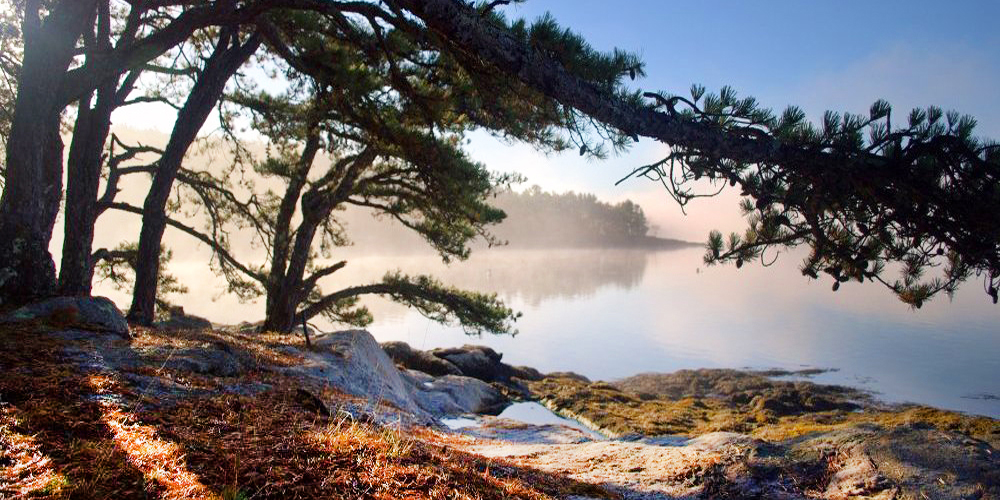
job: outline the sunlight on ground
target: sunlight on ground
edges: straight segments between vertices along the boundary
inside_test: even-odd
[[[35,438],[17,432],[13,429],[17,424],[17,418],[9,407],[0,408],[0,498],[9,492],[19,497],[40,494],[56,494],[67,481],[65,476],[56,472],[52,465],[50,458],[40,451]]]
[[[176,444],[159,438],[156,431],[153,427],[135,423],[133,414],[125,412],[114,403],[105,400],[101,419],[111,431],[115,444],[128,457],[128,461],[148,479],[154,480],[164,487],[165,491],[162,498],[167,499],[198,498],[213,499],[220,498],[203,485],[198,476],[187,470],[182,451]],[[98,375],[91,375],[87,380],[91,387],[100,393],[115,383],[110,378]]]

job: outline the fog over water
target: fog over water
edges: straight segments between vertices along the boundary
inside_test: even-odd
[[[610,249],[540,250],[487,250],[475,252],[468,261],[444,265],[433,253],[369,255],[359,248],[347,249],[348,266],[327,283],[328,290],[376,280],[389,270],[432,274],[455,286],[498,293],[513,309],[523,312],[516,336],[467,337],[460,327],[439,325],[400,305],[376,298],[366,301],[377,320],[368,329],[381,341],[402,340],[422,349],[476,343],[494,346],[510,364],[534,366],[544,372],[571,370],[595,379],[609,380],[648,371],[667,372],[685,368],[714,367],[799,369],[807,366],[838,369],[814,378],[818,381],[851,385],[879,392],[884,400],[917,402],[1000,418],[1000,332],[997,327],[1000,309],[991,305],[974,280],[966,284],[951,302],[942,297],[914,312],[879,285],[847,283],[835,294],[826,281],[809,281],[798,272],[799,256],[783,254],[774,266],[703,267],[701,248],[661,251]],[[260,303],[241,304],[230,296],[221,296],[221,282],[212,278],[202,262],[188,261],[172,265],[170,270],[191,288],[190,293],[176,300],[190,312],[224,324],[260,320],[264,311]],[[124,305],[128,297],[100,285],[97,293],[105,293]],[[319,322],[321,330],[335,327]]]

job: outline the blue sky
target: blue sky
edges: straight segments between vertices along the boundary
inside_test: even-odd
[[[897,112],[908,113],[912,107],[935,105],[973,115],[979,120],[978,134],[1000,139],[1000,30],[996,29],[1000,13],[1000,2],[988,1],[766,1],[665,1],[532,0],[505,8],[508,16],[534,19],[548,11],[563,25],[581,33],[599,51],[616,47],[639,54],[646,64],[647,77],[636,83],[639,88],[681,93],[697,82],[713,90],[730,84],[742,95],[752,95],[768,106],[779,109],[789,104],[799,105],[815,120],[827,109],[865,113],[875,99],[887,98]],[[516,170],[546,189],[588,191],[613,200],[629,197],[640,202],[665,233],[701,241],[709,229],[737,230],[741,228],[733,194],[692,204],[685,218],[658,186],[636,180],[617,187],[613,183],[633,167],[659,159],[664,147],[645,140],[624,155],[601,162],[589,162],[572,153],[544,157],[523,146],[506,147],[479,135],[471,145],[472,154],[497,170]]]
[[[792,103],[801,106],[811,118],[818,119],[826,109],[864,113],[875,99],[886,98],[901,115],[916,106],[936,105],[976,116],[980,123],[978,134],[1000,139],[1000,32],[996,27],[1000,14],[1000,1],[854,0],[826,1],[771,0],[767,1],[707,0],[669,1],[639,0],[531,0],[503,8],[508,16],[535,19],[549,10],[562,25],[581,33],[598,50],[624,49],[639,54],[646,64],[647,77],[636,82],[637,88],[682,93],[696,82],[713,91],[730,84],[742,95],[753,95],[763,104],[779,110]],[[661,159],[664,146],[645,139],[624,155],[597,162],[580,158],[575,152],[544,156],[523,145],[503,145],[485,134],[476,133],[469,148],[472,155],[495,170],[520,172],[528,179],[524,187],[535,183],[551,191],[588,191],[613,201],[629,198],[639,202],[663,234],[702,242],[709,229],[742,230],[735,194],[727,192],[716,199],[694,201],[685,217],[658,185],[637,179],[615,187],[614,182],[635,167]],[[117,124],[169,130],[173,112],[136,107],[116,113]]]

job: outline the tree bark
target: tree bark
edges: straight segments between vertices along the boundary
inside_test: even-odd
[[[52,294],[56,287],[55,267],[48,246],[59,207],[62,193],[62,160],[63,144],[60,136],[61,112],[66,104],[58,99],[58,91],[72,59],[77,42],[86,27],[93,22],[96,0],[64,0],[52,6],[50,13],[43,21],[39,18],[40,2],[30,0],[26,3],[23,25],[24,53],[12,126],[6,152],[6,184],[0,203],[0,306],[17,305]]]
[[[245,63],[261,44],[261,38],[255,33],[248,41],[240,45],[234,34],[224,32],[177,117],[173,131],[161,158],[149,192],[144,203],[144,211],[137,258],[136,277],[133,299],[127,318],[135,324],[150,325],[154,318],[157,282],[159,274],[159,256],[162,238],[167,222],[166,205],[172,186],[185,155],[211,111],[221,96],[227,82],[240,66]]]
[[[116,81],[103,83],[98,90],[96,103],[92,109],[89,97],[80,101],[74,132],[67,161],[67,182],[63,248],[59,276],[59,293],[65,295],[86,295],[90,294],[93,271],[91,257],[97,210],[97,196],[100,180],[103,147],[109,135]]]
[[[59,278],[59,292],[63,295],[90,295],[95,261],[92,256],[95,223],[100,213],[97,197],[103,160],[104,147],[110,132],[112,113],[125,99],[132,90],[139,76],[140,71],[133,71],[125,77],[119,89],[119,77],[108,78],[96,87],[96,103],[91,107],[92,93],[80,99],[74,131],[67,162],[67,182],[63,246]],[[112,21],[109,0],[104,0],[97,5],[97,25],[95,37],[84,37],[87,61],[92,62],[105,56],[113,50],[111,28]],[[118,44],[124,44],[134,38],[134,30],[126,30]]]
[[[287,306],[277,304],[278,294],[270,291],[280,289],[285,278],[291,243],[291,222],[303,188],[306,183],[312,164],[319,149],[319,137],[315,131],[309,136],[299,161],[298,168],[295,176],[291,179],[283,197],[275,222],[274,238],[270,270],[265,288],[267,290],[265,311],[266,311],[265,323],[268,323],[272,311],[285,310]]]
[[[312,244],[317,230],[321,222],[329,213],[314,213],[304,213],[304,219],[297,230],[293,249],[290,256],[281,280],[277,282],[272,287],[270,281],[267,290],[267,301],[268,307],[265,318],[264,331],[288,332],[294,326],[296,309],[301,299],[301,286],[306,266],[311,253]],[[310,197],[303,197],[304,212],[308,201]]]

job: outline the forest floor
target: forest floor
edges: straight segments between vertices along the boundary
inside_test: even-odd
[[[733,408],[702,414],[716,405],[712,398],[682,398],[679,409],[664,402],[677,395],[651,393],[653,387],[672,389],[675,380],[637,380],[628,388],[564,379],[532,387],[548,404],[570,409],[630,438],[597,442],[569,428],[550,429],[480,416],[480,426],[454,433],[441,426],[392,425],[343,410],[367,403],[332,387],[307,387],[290,372],[272,368],[300,364],[296,349],[306,349],[300,337],[201,331],[134,329],[132,339],[88,334],[56,325],[35,322],[0,327],[0,498],[157,498],[268,499],[272,498],[559,499],[610,498],[1000,498],[1000,422],[914,408],[889,412],[883,420],[861,411],[810,412],[809,420],[784,421],[773,416],[768,401],[748,399],[761,410],[742,419]],[[176,363],[176,353],[210,343],[238,354],[249,369],[223,375],[201,373]],[[690,424],[683,434],[696,438],[641,438],[655,419],[636,416],[655,412],[672,425]],[[118,350],[157,353],[125,368],[108,369],[105,356]],[[106,342],[110,348],[94,350],[95,342]],[[751,427],[732,429],[728,421]],[[754,389],[737,383],[736,392]]]
[[[149,498],[263,499],[326,498],[452,498],[457,499],[560,498],[577,493],[599,498],[610,496],[602,487],[558,475],[482,457],[448,446],[449,436],[431,429],[398,429],[337,414],[329,416],[320,415],[300,396],[298,380],[266,371],[241,376],[243,380],[266,385],[268,389],[250,396],[220,390],[235,380],[195,375],[156,366],[137,366],[134,373],[204,390],[201,395],[157,402],[126,381],[125,374],[87,372],[65,357],[66,349],[78,341],[47,336],[43,325],[4,325],[0,327],[0,456],[0,498],[83,498],[106,499]],[[269,336],[235,337],[231,339],[253,348],[264,363],[293,363],[271,347],[282,341],[302,343],[290,337]],[[167,334],[142,329],[134,331],[133,344],[172,344],[197,339],[197,332]],[[353,397],[329,389],[320,396],[330,403],[350,403]]]

